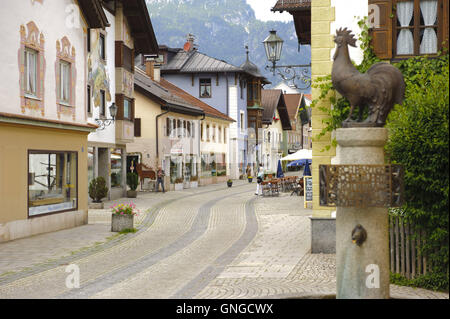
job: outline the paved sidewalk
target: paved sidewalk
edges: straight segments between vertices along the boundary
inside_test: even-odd
[[[245,181],[235,181],[232,188],[219,184],[179,192],[157,193],[140,193],[137,199],[122,199],[105,203],[105,210],[89,210],[89,224],[84,226],[0,244],[0,298],[221,298],[322,298],[336,296],[335,254],[310,254],[310,217],[312,210],[303,208],[303,197],[282,194],[278,197],[263,197],[254,195],[255,183],[249,184]],[[136,233],[120,235],[110,232],[110,206],[117,203],[133,201],[141,212],[135,219]],[[391,285],[392,298],[437,298],[448,299],[448,294]],[[82,288],[73,290],[65,288],[65,266],[75,262],[80,268]]]

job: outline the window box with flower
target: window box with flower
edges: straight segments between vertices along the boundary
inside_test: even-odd
[[[134,217],[138,212],[134,203],[122,204],[117,204],[111,207],[112,209],[111,232],[121,232],[125,230],[130,230],[134,229]]]

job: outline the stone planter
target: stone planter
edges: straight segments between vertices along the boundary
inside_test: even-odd
[[[126,229],[133,229],[134,227],[134,215],[130,215],[128,214],[124,215],[112,214],[111,225],[111,231],[114,232],[120,232]]]
[[[198,181],[191,181],[190,184],[190,188],[198,188]]]
[[[130,198],[136,198],[137,196],[137,191],[135,190],[127,190],[127,197]]]
[[[88,204],[88,207],[91,209],[104,209],[104,203],[102,202],[98,203],[94,202],[92,202]]]
[[[177,183],[175,184],[174,185],[175,188],[173,189],[176,191],[182,191],[184,186],[184,184],[182,183]]]

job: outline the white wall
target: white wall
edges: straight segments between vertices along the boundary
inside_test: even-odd
[[[336,34],[336,30],[340,28],[346,28],[352,30],[357,39],[361,31],[359,27],[357,22],[362,18],[368,16],[368,0],[331,0],[331,6],[335,6],[335,22],[331,23],[331,34],[334,35]],[[360,43],[361,42],[357,41],[357,49],[349,46],[350,50],[350,58],[358,64],[362,61],[363,57],[363,53],[359,48]],[[331,61],[335,51],[333,49],[331,55]]]
[[[55,66],[56,58],[56,42],[66,36],[75,50],[76,68],[77,72],[76,83],[76,115],[75,122],[85,124],[85,88],[84,84],[85,70],[85,35],[82,28],[86,26],[82,18],[72,23],[71,15],[77,1],[69,0],[44,0],[42,4],[37,1],[24,0],[20,1],[2,1],[2,7],[0,11],[0,21],[2,33],[2,44],[0,48],[0,67],[2,74],[0,88],[0,112],[31,116],[42,118],[39,112],[27,110],[24,115],[21,111],[20,102],[19,75],[19,61],[18,54],[20,46],[20,26],[24,25],[28,34],[26,26],[30,21],[34,22],[39,30],[43,34],[45,41],[45,59],[46,63],[44,88],[45,112],[45,119],[73,122],[72,116],[63,116],[59,119],[57,115]]]
[[[106,69],[109,80],[109,88],[111,96],[111,101],[106,101],[106,114],[107,118],[111,118],[109,111],[109,107],[115,100],[115,84],[116,82],[115,75],[115,18],[109,11],[105,10],[104,11],[111,26],[104,29],[104,33],[106,34]],[[115,122],[102,130],[93,132],[88,135],[88,141],[92,142],[115,143]],[[91,96],[92,117],[88,117],[88,122],[91,123],[96,124],[95,119],[99,117],[100,108],[94,106],[93,98]],[[96,32],[92,30],[91,42],[93,43]],[[91,44],[91,53],[93,58],[95,56],[92,51],[95,49]],[[93,61],[94,63],[98,63],[98,61]]]

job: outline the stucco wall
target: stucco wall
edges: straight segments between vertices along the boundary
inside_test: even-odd
[[[0,124],[0,241],[7,240],[28,236],[38,233],[70,227],[87,223],[87,193],[87,174],[82,172],[87,172],[87,133],[46,128],[41,128],[22,125]],[[28,162],[28,151],[29,150],[48,150],[71,151],[78,152],[78,213],[71,212],[57,213],[50,215],[39,217],[28,218],[27,194],[28,176],[27,172]],[[12,229],[9,221],[15,225]]]
[[[86,123],[85,102],[85,43],[86,35],[84,31],[86,25],[82,18],[74,19],[70,17],[77,17],[76,1],[70,0],[46,0],[41,3],[37,1],[3,1],[0,13],[0,21],[2,21],[2,43],[0,47],[0,64],[3,76],[0,87],[1,112],[26,115],[49,119],[80,123]],[[28,34],[27,25],[30,21],[34,22],[44,38],[44,54],[46,63],[44,81],[45,114],[29,109],[22,113],[21,109],[19,83],[19,65],[20,31],[21,25],[25,26],[26,33]],[[75,50],[76,83],[75,96],[75,120],[69,115],[62,114],[58,119],[57,110],[57,103],[55,65],[57,54],[56,43],[66,36]]]

